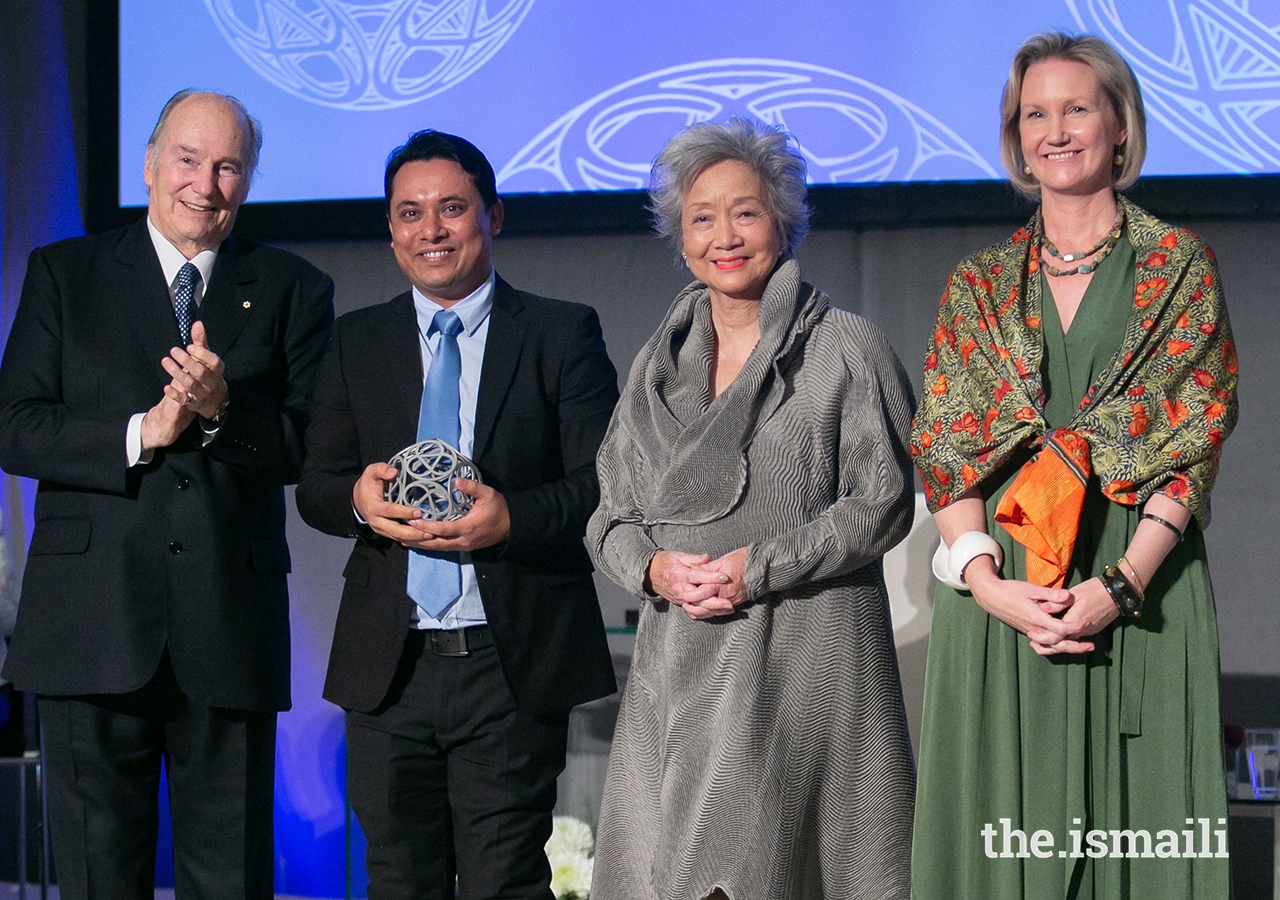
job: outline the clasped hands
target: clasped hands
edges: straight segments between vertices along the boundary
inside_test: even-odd
[[[1028,582],[1000,578],[991,556],[979,556],[966,567],[964,577],[979,605],[989,613],[1027,636],[1033,651],[1042,656],[1064,653],[1079,654],[1094,651],[1095,643],[1084,639],[1101,631],[1119,615],[1114,602],[1098,578],[1091,578],[1068,589],[1048,588]]]
[[[192,324],[190,345],[185,349],[174,347],[160,363],[172,379],[160,401],[145,414],[141,429],[142,450],[171,445],[198,415],[212,420],[228,397],[228,387],[224,377],[225,367],[221,359],[208,348],[205,325],[197,320]]]
[[[384,499],[384,483],[397,477],[398,469],[385,463],[375,463],[367,466],[353,487],[352,500],[354,509],[375,533],[395,541],[410,549],[449,552],[453,551],[468,552],[492,546],[506,540],[511,532],[509,511],[503,495],[490,486],[465,478],[455,479],[456,489],[474,498],[475,503],[465,515],[457,519],[442,521],[424,520],[421,509],[392,503]]]
[[[681,607],[694,619],[705,619],[728,614],[747,599],[745,582],[746,548],[740,548],[712,561],[708,554],[697,554],[660,550],[651,558],[646,575],[646,588]]]

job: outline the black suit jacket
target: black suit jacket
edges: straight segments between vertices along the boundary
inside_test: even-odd
[[[222,245],[199,311],[212,349],[225,361],[231,403],[216,438],[204,447],[198,418],[172,447],[157,449],[151,463],[127,468],[125,441],[129,418],[157,403],[170,379],[160,363],[180,338],[167,286],[144,220],[121,230],[52,244],[31,253],[20,304],[0,369],[0,468],[39,480],[34,526],[13,642],[3,674],[23,689],[56,695],[128,692],[149,681],[167,644],[177,680],[189,697],[211,706],[266,711],[289,707],[289,638],[286,575],[290,568],[282,485],[298,479],[309,394],[331,325],[333,284],[329,277],[293,254],[230,237]]]
[[[581,538],[599,498],[594,459],[618,396],[615,371],[606,353],[597,315],[591,308],[518,291],[497,279],[479,386],[473,456],[485,482],[503,494],[511,517],[511,535],[504,544],[472,553],[481,596],[503,670],[518,705],[531,714],[562,710],[616,690],[590,564]],[[423,379],[413,295],[405,292],[388,303],[352,312],[339,318],[317,382],[307,440],[308,456],[296,496],[303,519],[324,533],[358,537],[344,572],[345,581],[325,688],[325,698],[345,708],[369,712],[384,701],[401,654],[414,603],[406,594],[408,550],[355,525],[352,488],[366,465],[386,460],[415,441]]]

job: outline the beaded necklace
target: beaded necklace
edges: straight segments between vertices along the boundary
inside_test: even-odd
[[[1115,223],[1111,231],[1094,247],[1086,251],[1063,254],[1049,241],[1042,228],[1039,243],[1041,249],[1050,255],[1068,262],[1089,257],[1097,254],[1091,263],[1083,263],[1076,267],[1065,269],[1058,269],[1049,264],[1041,252],[1041,265],[1049,276],[1068,276],[1078,274],[1087,274],[1094,271],[1116,247],[1122,232],[1123,222],[1123,208],[1117,203],[1117,214]]]

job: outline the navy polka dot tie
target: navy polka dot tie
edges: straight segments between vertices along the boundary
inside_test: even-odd
[[[193,320],[194,298],[194,291],[195,285],[200,278],[199,270],[194,264],[187,262],[180,269],[177,276],[174,298],[174,306],[181,339],[181,346],[185,347],[191,343],[191,329]]]

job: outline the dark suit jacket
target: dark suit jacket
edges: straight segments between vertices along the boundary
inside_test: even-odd
[[[592,308],[520,292],[498,278],[480,378],[473,457],[486,482],[504,495],[511,517],[511,536],[504,544],[473,553],[481,596],[505,677],[520,708],[533,714],[562,710],[616,690],[589,560],[582,541],[585,525],[599,499],[594,459],[617,398],[616,373],[606,353],[597,316]],[[362,470],[415,442],[423,379],[413,295],[405,292],[388,303],[352,312],[339,318],[317,382],[307,440],[308,456],[296,496],[303,519],[323,532],[358,538],[343,575],[346,579],[325,686],[325,698],[348,709],[371,711],[385,699],[403,648],[414,602],[406,594],[408,550],[355,525],[352,489]]]
[[[225,362],[231,402],[216,439],[204,447],[198,418],[172,447],[157,449],[152,463],[127,468],[125,442],[128,419],[156,404],[170,378],[160,364],[180,338],[168,289],[144,221],[105,234],[59,242],[31,253],[22,296],[0,370],[0,466],[10,473],[39,479],[34,526],[12,647],[3,673],[22,689],[57,695],[129,692],[149,681],[167,644],[177,681],[190,698],[212,706],[267,711],[289,706],[289,638],[286,575],[290,567],[282,485],[295,481],[301,469],[308,397],[332,322],[332,280],[293,254],[231,237],[223,243],[199,311],[213,349]]]

